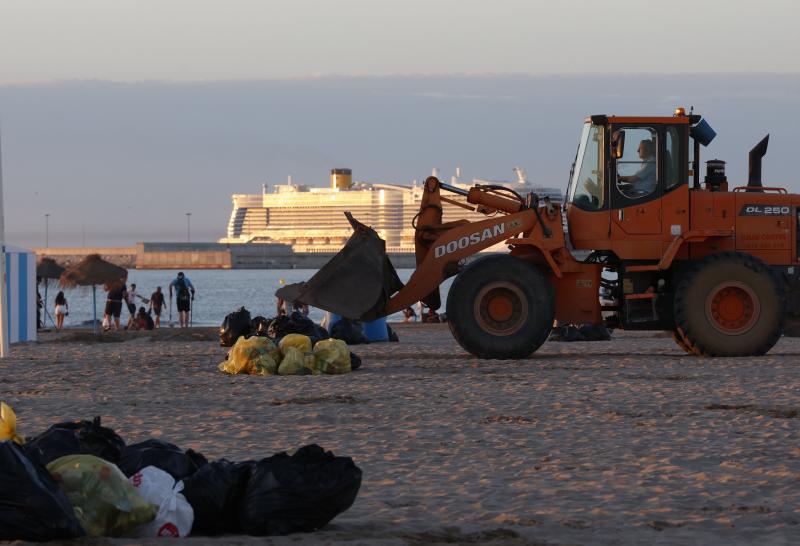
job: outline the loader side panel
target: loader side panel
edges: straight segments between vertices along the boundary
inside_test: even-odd
[[[550,274],[549,279],[555,289],[556,321],[577,324],[598,324],[602,322],[599,294],[601,267],[595,264],[584,264],[582,272],[566,273],[560,278]]]
[[[736,215],[736,250],[754,255],[772,265],[784,265],[796,262],[795,246],[793,242],[793,231],[796,225],[796,213],[790,196],[783,194],[738,192],[731,195],[735,198],[734,211]]]

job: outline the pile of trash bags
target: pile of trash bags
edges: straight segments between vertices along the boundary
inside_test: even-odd
[[[360,367],[361,361],[356,355],[350,352],[347,344],[343,341],[331,338],[314,341],[309,336],[291,333],[282,337],[277,344],[267,337],[253,336],[248,338],[240,337],[226,356],[226,360],[219,364],[219,370],[231,374],[270,375],[299,375],[346,374]]]
[[[7,405],[0,403],[0,540],[42,541],[101,536],[145,538],[149,537],[228,534],[277,535],[318,530],[353,504],[361,484],[362,472],[349,457],[337,457],[314,444],[303,447],[292,455],[281,453],[256,461],[231,462],[225,459],[209,462],[200,454],[191,450],[184,451],[171,443],[155,439],[129,445],[112,430],[101,425],[100,419],[55,424],[38,436],[24,440],[16,431],[16,417]]]
[[[300,334],[308,336],[313,344],[331,337],[342,340],[349,345],[353,345],[378,341],[399,342],[398,336],[391,327],[382,319],[366,323],[337,316],[330,323],[330,331],[297,311],[272,318],[257,316],[251,319],[251,314],[244,306],[226,316],[220,328],[220,345],[224,347],[232,347],[240,337],[258,336],[278,340],[289,334]]]

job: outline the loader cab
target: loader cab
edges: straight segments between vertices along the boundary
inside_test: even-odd
[[[587,119],[583,129],[569,183],[565,205],[568,235],[574,249],[611,251],[623,260],[653,260],[661,256],[664,241],[688,229],[688,165],[689,115],[670,117],[619,117],[593,116]]]

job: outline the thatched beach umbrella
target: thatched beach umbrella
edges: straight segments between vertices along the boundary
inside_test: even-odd
[[[46,280],[59,279],[65,270],[65,268],[58,264],[53,258],[46,257],[41,259],[37,265],[36,276]]]
[[[44,298],[44,315],[45,323],[49,313],[47,312],[48,290],[50,282],[59,279],[65,270],[65,268],[58,264],[53,258],[46,257],[41,259],[37,265],[36,273],[37,279],[43,279],[45,291]]]
[[[93,332],[96,331],[96,286],[125,282],[128,273],[126,269],[104,260],[97,254],[92,254],[65,270],[61,276],[59,282],[62,287],[92,286],[93,298]]]

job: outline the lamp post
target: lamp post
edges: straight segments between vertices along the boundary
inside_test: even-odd
[[[51,214],[47,213],[43,216],[45,216],[46,230],[46,243],[45,247],[48,248],[49,246],[49,219],[50,215]]]
[[[187,243],[191,242],[190,231],[190,224],[191,212],[187,212],[186,214],[187,220]]]

